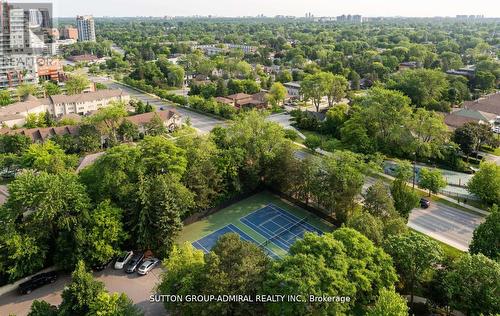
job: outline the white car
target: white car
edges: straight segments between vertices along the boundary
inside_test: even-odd
[[[123,269],[124,267],[127,263],[132,257],[134,253],[132,252],[134,251],[130,251],[126,252],[123,252],[117,259],[114,266],[115,269]]]
[[[137,273],[141,275],[145,275],[147,274],[155,267],[159,264],[160,260],[156,258],[149,258],[145,260],[144,260],[140,267],[138,268]]]

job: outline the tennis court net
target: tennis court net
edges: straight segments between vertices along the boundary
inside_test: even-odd
[[[295,228],[300,226],[303,224],[308,222],[309,219],[310,218],[306,217],[298,221],[285,226],[274,235],[267,239],[267,240],[260,244],[261,248],[266,246],[274,240],[279,238],[286,233],[289,232]]]

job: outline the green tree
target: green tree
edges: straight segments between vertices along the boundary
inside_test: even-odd
[[[50,96],[55,95],[61,94],[61,90],[58,85],[52,82],[48,81],[43,84],[46,95]]]
[[[127,112],[125,108],[125,104],[121,102],[115,102],[105,107],[99,109],[98,112],[91,116],[87,119],[88,123],[96,126],[100,131],[102,135],[108,136],[111,145],[117,144],[117,132],[123,118],[127,116]]]
[[[481,254],[474,255],[464,254],[453,265],[451,269],[447,274],[444,281],[448,297],[450,300],[450,306],[455,309],[465,312],[467,315],[494,314],[500,310],[500,302],[498,298],[500,295],[500,264],[497,262],[488,258]]]
[[[281,260],[274,263],[269,272],[263,287],[263,293],[300,294],[306,297],[310,295],[349,296],[352,301],[341,304],[333,302],[325,302],[321,303],[305,301],[301,304],[288,302],[272,303],[267,306],[271,315],[294,314],[348,314],[355,304],[367,305],[374,300],[381,288],[392,287],[397,278],[391,258],[359,232],[349,228],[342,228],[331,233],[327,233],[321,236],[309,233],[305,234],[304,239],[297,240],[290,250],[290,255]]]
[[[344,124],[348,119],[348,114],[349,106],[346,104],[337,104],[336,106],[329,109],[326,113],[326,118],[321,127],[326,133],[330,134],[336,138],[340,138],[340,131]]]
[[[408,186],[406,181],[397,179],[392,182],[391,187],[391,195],[394,201],[394,206],[397,212],[404,218],[408,220],[410,212],[419,205],[420,197],[416,191],[409,186]]]
[[[67,94],[70,95],[80,94],[81,93],[89,87],[90,83],[90,82],[86,76],[82,75],[73,75],[69,77],[69,79],[65,82],[65,86]]]
[[[165,126],[163,121],[157,113],[154,113],[154,114],[150,121],[145,126],[145,131],[146,135],[154,136],[158,136],[166,134],[167,130]]]
[[[95,126],[91,124],[83,123],[85,124],[80,125],[79,133],[77,141],[77,145],[78,149],[82,152],[94,152],[99,150],[102,146],[101,139],[101,134]]]
[[[186,170],[187,162],[185,155],[185,151],[179,147],[172,141],[162,136],[146,136],[139,144],[139,149],[142,156],[142,162],[146,174],[167,174],[177,179],[180,179]]]
[[[11,95],[9,91],[7,90],[0,90],[0,106],[4,106],[8,105],[12,103],[14,103],[14,101],[11,97]]]
[[[26,168],[30,168],[41,171],[44,171],[55,174],[68,170],[73,170],[76,166],[78,159],[76,156],[70,155],[66,155],[64,151],[52,141],[48,140],[42,144],[37,144],[37,143],[30,145],[24,153],[23,153],[21,158],[22,166]]]
[[[90,217],[84,225],[85,237],[84,241],[85,245],[86,262],[92,265],[108,262],[111,258],[119,253],[119,246],[124,239],[125,241],[128,237],[123,228],[122,219],[122,210],[111,205],[109,201],[104,201],[97,205],[96,209],[90,212]]]
[[[32,144],[31,139],[27,136],[20,134],[13,135],[0,135],[0,153],[10,153],[18,155],[25,151]]]
[[[406,299],[400,295],[396,293],[394,289],[381,289],[379,296],[374,306],[369,309],[367,316],[378,316],[382,315],[387,316],[407,316],[409,313]]]
[[[9,235],[0,245],[4,244],[6,253],[8,254],[6,260],[4,269],[5,269],[10,281],[12,282],[37,271],[44,267],[46,257],[48,253],[48,246],[41,243],[33,237],[28,234],[22,235],[15,233]]]
[[[137,125],[130,121],[126,119],[122,121],[122,122],[118,128],[117,133],[124,141],[133,141],[139,138],[139,129]]]
[[[448,128],[444,122],[443,116],[433,111],[430,111],[420,108],[414,112],[410,121],[407,125],[414,138],[414,147],[417,156],[426,158],[433,157],[441,157],[441,148],[444,146],[447,139]]]
[[[38,88],[36,85],[30,84],[22,84],[17,87],[16,92],[17,96],[21,99],[29,95],[35,96],[36,97],[38,93]]]
[[[29,316],[57,316],[58,312],[57,307],[50,304],[45,301],[42,301],[34,300],[31,306],[31,309],[28,315]]]
[[[313,180],[313,193],[315,198],[318,202],[322,206],[339,220],[344,221],[348,219],[356,204],[355,199],[361,192],[364,181],[364,177],[363,173],[366,166],[359,156],[347,151],[336,151],[330,156],[325,158],[318,164],[316,164],[315,176]]]
[[[333,103],[338,103],[346,96],[346,92],[348,88],[348,83],[347,79],[343,76],[339,75],[334,75],[330,73],[324,73],[326,89],[326,95],[328,99],[328,103],[329,107],[333,107]]]
[[[442,255],[440,245],[428,237],[414,232],[403,235],[396,235],[389,237],[384,247],[387,253],[392,256],[397,271],[406,288],[410,294],[410,303],[413,304],[414,291],[423,279],[428,271],[430,271],[434,265],[440,262]]]
[[[131,214],[133,226],[134,236],[138,245],[143,249],[150,249],[157,253],[162,257],[167,256],[173,245],[176,237],[182,228],[182,217],[189,212],[194,203],[193,200],[193,194],[179,182],[168,175],[158,175],[156,176],[150,176],[139,181],[137,194],[138,198],[137,205]]]
[[[446,187],[447,183],[439,169],[435,169],[421,168],[419,175],[419,185],[420,187],[429,191],[429,196],[431,196],[431,193],[437,194],[440,190]]]
[[[328,78],[325,77],[325,73],[317,73],[315,74],[307,75],[301,83],[301,93],[304,97],[305,100],[311,100],[313,104],[316,108],[316,111],[319,112],[319,108],[322,100],[325,95],[326,97],[328,86]]]
[[[348,219],[346,226],[354,229],[361,233],[369,239],[376,245],[381,245],[384,238],[384,225],[382,220],[371,214],[363,211],[359,211],[354,213],[351,218]]]
[[[369,213],[380,218],[387,218],[393,216],[395,211],[394,202],[389,191],[383,181],[377,181],[376,183],[369,187],[364,195],[363,209]]]
[[[225,189],[225,183],[220,168],[220,152],[213,140],[207,137],[193,137],[185,136],[178,139],[177,144],[186,151],[187,163],[186,171],[183,176],[182,182],[189,190],[195,194],[194,199],[196,204],[196,208],[203,210],[214,206],[219,200]]]
[[[287,95],[287,91],[285,87],[279,82],[275,82],[271,87],[270,92],[269,90],[268,100],[270,101],[273,106],[278,106],[283,103]]]
[[[474,80],[474,86],[478,89],[482,91],[489,91],[495,87],[495,77],[492,73],[483,71],[476,71],[475,77]]]
[[[312,134],[311,133],[304,141],[304,145],[309,149],[313,151],[320,147],[322,142],[320,136]]]
[[[226,234],[219,239],[208,255],[204,259],[202,253],[194,249],[189,245],[185,245],[180,249],[176,249],[165,265],[173,268],[173,273],[165,274],[159,288],[161,293],[178,294],[190,293],[220,295],[228,293],[241,293],[246,295],[255,296],[258,292],[262,283],[265,279],[270,260],[268,256],[255,244],[240,240],[239,234]],[[167,303],[166,306],[169,312],[178,312],[182,314],[196,314],[239,315],[262,314],[264,310],[262,305],[258,303],[240,303],[236,302],[222,303],[209,302],[196,304],[176,303]]]
[[[500,166],[492,162],[482,162],[479,171],[475,173],[471,180],[467,183],[467,189],[472,193],[479,197],[482,200],[487,203],[500,205]]]
[[[163,265],[168,272],[163,274],[161,282],[158,286],[159,293],[163,294],[186,295],[190,295],[199,291],[200,282],[203,276],[203,269],[205,264],[204,255],[202,251],[195,248],[189,243],[185,243],[180,246],[174,245],[168,259],[164,261]],[[185,302],[173,302],[165,301],[164,304],[167,311],[173,314],[180,314],[193,315],[199,312],[197,304],[193,304]]]
[[[424,69],[417,69],[415,70],[411,70],[398,73],[393,78],[394,82],[389,86],[392,88],[400,91],[409,96],[414,104],[421,107],[429,107],[434,102],[438,102],[442,100],[444,95],[448,88],[448,82],[444,73],[438,70]]]
[[[490,214],[486,218],[485,222],[484,222],[476,228],[474,232],[472,241],[469,247],[469,252],[472,254],[476,254],[481,253],[489,258],[493,260],[500,260],[500,213],[499,209],[497,205],[493,205],[490,210]]]
[[[83,261],[79,261],[72,275],[71,283],[65,288],[61,295],[62,297],[62,302],[59,307],[60,314],[65,315],[87,315],[90,311],[90,307],[99,294],[105,291],[105,288],[103,283],[94,280],[92,274],[88,272]]]

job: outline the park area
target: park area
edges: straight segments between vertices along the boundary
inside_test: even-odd
[[[333,226],[315,215],[284,200],[268,192],[262,192],[238,202],[184,228],[178,239],[178,243],[189,242],[196,248],[208,253],[216,243],[219,237],[228,233],[237,233],[241,239],[254,243],[260,247],[272,258],[280,258],[286,255],[293,243],[307,232],[312,232],[320,235],[333,230]]]

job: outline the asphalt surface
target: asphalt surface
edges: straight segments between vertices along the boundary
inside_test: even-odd
[[[418,208],[413,210],[409,218],[408,226],[418,231],[463,251],[467,251],[473,236],[474,230],[486,219],[482,216],[457,209],[441,203],[435,202],[431,202],[431,206],[427,209]]]
[[[408,226],[413,229],[456,248],[463,251],[467,251],[471,242],[474,230],[485,220],[485,217],[478,214],[461,210],[442,203],[431,201],[431,205],[428,209],[416,208],[412,211],[409,217]],[[376,182],[376,179],[367,176],[363,188],[363,192]]]
[[[141,277],[137,274],[127,274],[122,270],[116,270],[109,268],[101,272],[94,273],[95,279],[104,283],[109,292],[123,292],[148,316],[158,316],[167,314],[161,303],[150,303],[149,298],[150,294],[155,294],[154,290],[161,277],[162,270],[157,267],[147,275]],[[62,302],[61,294],[65,286],[69,283],[71,279],[69,275],[63,275],[58,278],[56,282],[45,286],[35,290],[31,293],[26,295],[20,295],[15,292],[11,292],[4,295],[0,296],[0,315],[11,315],[24,316],[29,313],[33,300],[44,300],[53,305],[58,305]]]
[[[145,103],[149,102],[152,105],[158,108],[169,109],[175,109],[182,115],[184,122],[188,116],[191,122],[191,125],[202,133],[205,134],[211,131],[215,127],[219,125],[224,125],[225,122],[216,118],[202,114],[180,107],[173,106],[172,104],[155,97],[139,92],[136,90],[120,84],[110,81],[102,80],[98,80],[105,84],[110,88],[115,89],[121,89],[125,91],[131,95],[131,97],[140,100]]]

